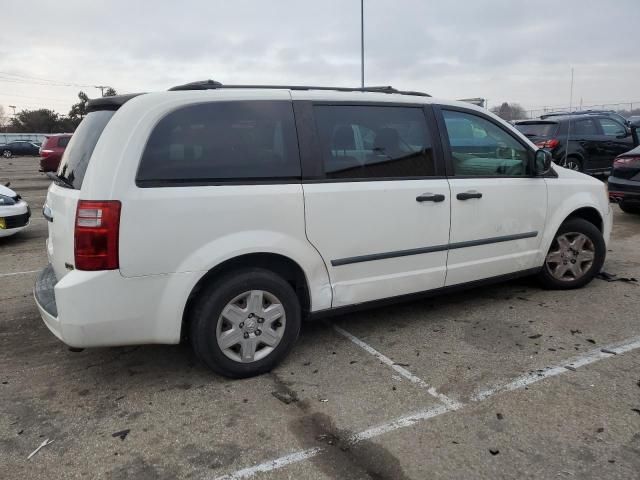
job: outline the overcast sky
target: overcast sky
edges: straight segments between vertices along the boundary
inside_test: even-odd
[[[139,1],[3,0],[0,12],[0,106],[17,105],[17,109],[47,107],[66,114],[81,87],[93,98],[100,93],[90,85],[112,85],[119,93],[157,90],[199,79],[213,78],[224,83],[296,84],[360,86],[360,0],[226,0]],[[640,102],[640,45],[636,36],[640,22],[640,0],[463,0],[365,0],[365,84],[419,90],[444,98],[487,97],[490,106],[503,101],[517,101],[528,109],[569,104],[570,68],[575,68],[574,103]]]

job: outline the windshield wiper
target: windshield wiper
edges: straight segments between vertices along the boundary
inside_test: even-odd
[[[46,175],[51,179],[57,184],[66,188],[75,189],[74,185],[67,179],[58,175],[54,172],[46,172]]]

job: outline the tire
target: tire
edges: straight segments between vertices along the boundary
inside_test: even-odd
[[[544,288],[562,290],[579,288],[589,283],[602,268],[606,255],[606,246],[602,234],[596,226],[582,218],[569,218],[560,227],[554,237],[542,269],[538,275],[539,280]],[[576,241],[580,236],[585,237],[584,249],[579,249],[581,253],[577,254]],[[569,250],[564,252],[564,261],[559,239],[569,240]],[[567,269],[583,270],[579,276],[568,270],[562,277],[558,278],[564,266],[568,265]],[[592,252],[593,259],[590,263],[586,260],[588,251]],[[568,244],[563,240],[563,244]]]
[[[569,169],[576,171],[583,172],[583,165],[582,161],[578,158],[574,156],[569,156],[566,160],[562,162],[562,166]]]
[[[622,202],[618,204],[620,208],[623,212],[631,214],[640,214],[640,206],[629,206],[624,204],[626,203]]]
[[[192,347],[197,357],[212,370],[221,375],[232,378],[245,378],[268,372],[276,366],[292,349],[298,337],[301,323],[301,309],[299,300],[292,286],[281,277],[266,269],[248,268],[230,273],[204,287],[198,295],[190,316],[189,334]],[[255,352],[254,360],[241,361],[251,349],[251,344]],[[225,335],[230,346],[223,349],[219,342],[224,341]],[[256,292],[262,292],[262,305]],[[278,304],[283,315],[277,316]],[[279,337],[278,342],[274,341],[274,337]],[[273,318],[267,317],[270,311]],[[223,311],[230,312],[223,316]],[[266,339],[271,344],[263,343]],[[236,343],[231,345],[237,339]]]
[[[12,157],[12,153],[11,150],[3,150],[2,152],[2,156],[5,158],[10,158]]]

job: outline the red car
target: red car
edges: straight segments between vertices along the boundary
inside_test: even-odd
[[[62,155],[71,138],[72,134],[57,134],[46,136],[44,141],[39,151],[41,159],[40,162],[40,171],[46,172],[53,171],[57,171]]]

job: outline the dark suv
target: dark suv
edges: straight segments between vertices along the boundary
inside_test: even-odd
[[[575,170],[590,173],[610,173],[613,160],[619,155],[631,149],[636,145],[631,132],[627,126],[608,115],[581,114],[581,115],[560,115],[539,120],[528,120],[517,122],[515,127],[529,138],[539,147],[550,151],[555,162],[560,165]]]

